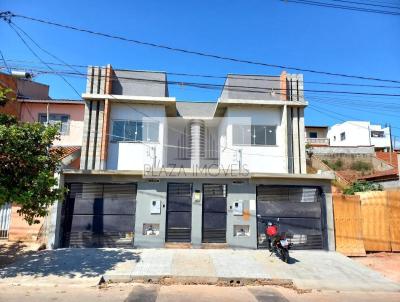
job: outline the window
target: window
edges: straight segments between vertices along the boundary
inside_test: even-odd
[[[318,138],[318,136],[317,132],[310,132],[309,134],[309,138]]]
[[[276,126],[260,125],[233,125],[233,145],[276,145]]]
[[[60,134],[63,135],[68,135],[69,133],[69,119],[70,119],[69,115],[65,114],[49,114],[49,121],[48,121],[50,125],[54,125],[59,124],[60,126]],[[45,113],[40,113],[39,116],[39,122],[43,124],[47,124],[47,114]]]
[[[340,140],[342,141],[346,139],[345,131],[344,133],[343,131],[340,135]]]
[[[157,122],[130,121],[130,120],[116,120],[112,122],[112,134],[111,141],[116,142],[120,141],[141,142],[158,142],[159,130],[159,123]]]
[[[381,138],[385,137],[384,131],[371,131],[371,137],[378,138],[380,137]]]

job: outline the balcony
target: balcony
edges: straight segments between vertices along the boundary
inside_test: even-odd
[[[329,138],[306,138],[306,143],[311,145],[318,146],[329,146],[330,140],[329,142]]]

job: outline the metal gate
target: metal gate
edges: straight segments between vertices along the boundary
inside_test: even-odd
[[[65,202],[63,206],[63,216],[62,245],[65,247],[133,247],[136,201],[136,184],[95,184],[75,183],[68,185],[69,191]]]
[[[257,216],[258,238],[258,248],[265,248],[267,245],[266,237],[264,233],[265,227],[268,221],[277,223],[281,232],[286,232],[287,236],[293,244],[293,249],[320,249],[324,248],[324,239],[323,218],[321,214],[321,202],[322,196],[320,188],[316,187],[284,186],[271,186],[261,185],[257,187]]]
[[[11,210],[12,206],[11,203],[7,203],[0,207],[0,239],[7,239],[9,234],[9,230],[11,218]]]
[[[227,202],[227,186],[223,184],[205,184],[203,185],[202,230],[202,243],[226,243],[226,224]]]
[[[192,198],[192,184],[186,183],[169,183],[167,191],[167,212],[166,223],[167,227],[166,232],[166,242],[191,242],[191,232]]]

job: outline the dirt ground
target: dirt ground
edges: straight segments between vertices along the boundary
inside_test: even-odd
[[[21,242],[16,242],[0,241],[0,268],[5,266],[15,261],[20,258],[28,255],[33,253],[38,250],[39,246],[41,246],[37,243]]]
[[[400,283],[400,253],[393,253],[379,252],[377,253],[370,253],[365,257],[352,257],[352,259],[374,270],[379,272],[387,278]]]

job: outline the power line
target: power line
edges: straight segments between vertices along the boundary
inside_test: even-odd
[[[400,16],[400,12],[391,11],[374,9],[357,6],[341,5],[337,4],[318,1],[304,0],[285,0],[285,2],[315,6],[322,7],[339,9],[346,10],[364,12],[380,14],[398,16]]]
[[[21,35],[18,31],[13,25],[12,23],[8,23],[10,27],[17,35],[23,43],[34,56],[46,66],[51,70],[53,70],[54,71],[52,67],[51,66],[46,64],[41,58],[29,45]],[[72,89],[80,98],[80,95],[78,91],[74,88],[72,84],[68,81],[61,75],[59,75]]]
[[[336,86],[362,87],[379,88],[400,89],[400,86],[377,85],[371,84],[352,83],[334,82],[308,81],[304,81],[305,84],[329,85]],[[220,75],[222,76],[215,75],[205,74],[181,73],[165,71],[165,73],[171,76],[175,76],[196,77],[201,78],[222,79],[226,80],[227,76]],[[280,82],[280,79],[275,79],[267,78],[263,75],[245,75],[246,79],[257,81],[274,82]],[[40,70],[29,67],[31,66],[20,65],[12,65],[16,68],[25,68],[36,71],[40,73],[48,73],[48,71]],[[22,60],[7,59],[6,61],[11,62],[20,62],[30,64],[37,64],[38,62]],[[229,78],[234,79],[242,79],[245,77],[243,76],[233,74],[229,74]],[[57,66],[67,66],[67,64],[50,62],[46,62],[47,64]],[[88,65],[68,64],[69,66],[83,68],[87,68]],[[123,69],[115,68],[117,70],[121,70]],[[255,78],[254,76],[259,76]],[[263,76],[264,78],[259,78]]]
[[[379,4],[366,3],[354,1],[342,0],[331,0],[329,1],[337,2],[353,4],[357,4],[365,6],[378,7],[387,8],[391,8],[400,10],[400,7],[398,6],[387,5]]]
[[[100,32],[68,25],[58,23],[50,21],[22,15],[11,13],[10,11],[0,12],[0,18],[7,22],[10,22],[12,18],[17,17],[45,24],[63,28],[109,38],[146,46],[177,52],[194,55],[227,61],[274,68],[287,69],[299,71],[326,75],[329,76],[335,76],[349,78],[355,78],[365,80],[369,80],[396,83],[400,83],[400,80],[385,79],[339,73],[329,72],[305,68],[274,64],[267,63],[243,59],[209,53],[193,50],[186,49],[150,42],[134,39],[124,37]]]
[[[286,94],[287,89],[268,87],[254,86],[232,85],[202,82],[173,81],[171,80],[160,80],[150,79],[135,77],[131,77],[111,76],[101,75],[98,77],[106,77],[110,78],[114,80],[122,80],[144,82],[148,82],[160,84],[182,85],[194,87],[199,88],[206,88],[225,89],[229,91],[247,92],[254,93],[265,93]],[[393,94],[385,93],[378,93],[355,91],[345,91],[327,90],[305,89],[301,89],[302,92],[322,93],[331,94],[357,95],[368,96],[393,97],[400,97],[400,94],[392,93]],[[77,76],[86,77],[88,76],[80,72],[56,71],[52,71],[56,74],[62,74],[66,76]],[[44,72],[47,74],[51,74],[53,72]]]
[[[0,48],[0,54],[2,59],[4,63],[6,68],[7,68],[8,72],[11,73],[11,70],[8,65],[5,59],[1,50]]]

